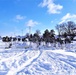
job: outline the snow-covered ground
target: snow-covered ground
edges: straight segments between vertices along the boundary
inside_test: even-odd
[[[29,47],[30,43],[28,42],[26,43],[18,42],[11,43],[13,44],[11,48],[9,48],[5,49],[5,45],[7,47],[10,45],[7,43],[3,43],[1,40],[0,43],[0,75],[76,75],[76,42],[74,42],[70,44],[64,45],[61,47],[53,47],[53,43],[52,45],[44,46],[41,45],[38,49],[37,46],[35,43],[31,43],[31,47],[30,45]]]

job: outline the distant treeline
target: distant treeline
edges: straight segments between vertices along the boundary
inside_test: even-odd
[[[46,43],[51,42],[49,43],[53,43],[60,42],[62,44],[64,40],[65,43],[68,42],[70,43],[76,35],[76,24],[74,22],[70,21],[68,21],[68,22],[60,24],[58,24],[57,23],[56,28],[58,32],[58,35],[56,35],[54,30],[53,29],[51,30],[46,29],[42,35],[40,35],[40,30],[35,30],[37,31],[33,34],[26,34],[26,36],[22,37],[13,37],[5,36],[7,37],[2,37],[2,41],[5,42],[18,41],[23,41],[23,42],[27,41],[27,39],[31,42],[36,42],[40,44],[40,42],[44,41]]]

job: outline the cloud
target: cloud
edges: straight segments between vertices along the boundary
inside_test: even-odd
[[[25,24],[28,26],[32,27],[39,24],[37,21],[30,20]]]
[[[76,21],[76,14],[72,14],[68,13],[66,15],[61,18],[61,22],[58,24],[68,21]]]
[[[14,19],[14,21],[18,22],[25,19],[25,16],[17,15],[16,15]]]
[[[25,19],[25,17],[20,15],[16,15],[16,20],[21,20]]]
[[[50,14],[59,14],[61,9],[63,8],[63,6],[58,4],[56,4],[55,5],[54,0],[42,0],[44,1],[40,3],[39,6],[43,7],[47,7],[48,10],[46,11]]]

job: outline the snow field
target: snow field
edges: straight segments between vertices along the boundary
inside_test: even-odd
[[[76,42],[70,43],[72,44],[66,44],[65,46],[65,44],[61,47],[62,46],[58,47],[59,46],[55,47],[54,48],[54,44],[47,44],[47,46],[44,45],[43,47],[43,42],[39,47],[41,48],[37,48],[37,44],[35,43],[31,43],[31,45],[28,41],[28,43],[16,42],[15,44],[14,42],[12,47],[8,49],[2,48],[0,46],[0,75],[76,75]],[[3,43],[2,42],[3,47],[8,46],[8,43],[7,45]],[[28,46],[29,46],[28,48],[24,48]],[[0,44],[1,46],[1,42]]]

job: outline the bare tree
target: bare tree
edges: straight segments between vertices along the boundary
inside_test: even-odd
[[[58,35],[61,35],[61,27],[58,23],[56,26],[57,32],[58,30]]]
[[[67,24],[67,29],[68,33],[67,31],[68,34],[73,34],[73,32],[74,34],[73,29],[76,28],[76,24],[74,22],[70,21],[68,21]]]
[[[68,35],[74,34],[74,33],[73,29],[76,28],[76,24],[74,22],[70,21],[66,22],[65,22],[61,24],[58,24],[56,27],[57,30],[59,35],[64,35],[66,33]]]

